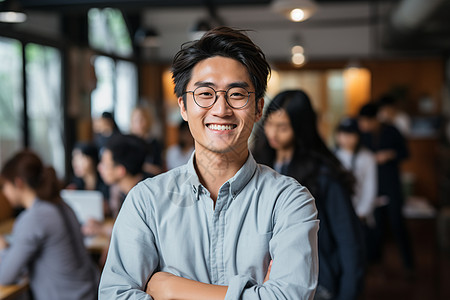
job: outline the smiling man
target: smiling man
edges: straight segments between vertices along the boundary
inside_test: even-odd
[[[225,27],[220,27],[207,32],[200,40],[184,45],[175,57],[172,70],[181,115],[188,123],[195,142],[195,152],[186,165],[142,182],[130,191],[115,224],[107,261],[102,276],[99,293],[100,299],[209,299],[312,299],[317,282],[318,265],[317,256],[317,241],[318,221],[314,200],[308,191],[292,178],[280,175],[271,169],[257,164],[248,150],[248,141],[254,125],[261,117],[267,80],[270,68],[262,52],[243,32]]]

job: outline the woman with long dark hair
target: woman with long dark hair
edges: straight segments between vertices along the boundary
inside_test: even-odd
[[[5,285],[14,283],[22,277],[26,270],[34,300],[66,299],[80,300],[91,299],[96,299],[98,272],[84,246],[79,224],[74,213],[60,198],[60,184],[52,167],[45,167],[39,157],[31,151],[24,150],[18,153],[5,163],[0,174],[3,192],[12,206],[26,208],[16,220],[14,225],[11,244],[9,246],[4,238],[0,238],[0,248],[2,252],[0,264],[0,284]]]
[[[356,299],[361,289],[364,271],[363,245],[360,225],[353,209],[351,201],[354,179],[352,175],[345,170],[337,159],[325,144],[319,134],[317,127],[317,116],[307,95],[302,90],[293,90],[280,93],[271,102],[267,108],[263,122],[263,130],[256,137],[255,147],[253,153],[257,161],[272,167],[281,173],[295,178],[303,185],[307,187],[315,198],[320,222],[320,227],[318,235],[319,257],[319,281],[315,299],[343,299],[347,300]]]

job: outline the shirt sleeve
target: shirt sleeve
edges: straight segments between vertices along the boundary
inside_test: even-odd
[[[278,200],[274,210],[274,221],[273,234],[269,244],[270,253],[273,262],[269,278],[264,284],[257,284],[255,280],[245,275],[236,275],[230,279],[228,289],[225,300],[231,300],[240,299],[244,300],[259,299],[312,299],[317,284],[318,272],[317,234],[319,226],[314,200],[306,188],[296,184],[295,188],[285,190]]]
[[[0,284],[3,285],[15,284],[21,277],[35,254],[40,248],[45,235],[39,222],[33,222],[28,214],[25,218],[21,218],[17,220],[13,230],[11,244],[2,255],[2,259],[0,265]]]
[[[145,291],[147,282],[158,266],[159,259],[152,227],[149,223],[151,211],[148,193],[144,195],[142,186],[140,185],[132,189],[125,200],[114,226],[110,246],[106,263],[103,271],[99,288],[99,300],[120,299],[152,299]]]

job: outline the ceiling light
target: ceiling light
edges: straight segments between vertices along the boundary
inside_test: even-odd
[[[301,66],[305,63],[306,59],[303,53],[296,53],[292,55],[292,63],[297,66]]]
[[[26,21],[27,17],[27,15],[20,9],[18,4],[17,1],[11,0],[8,0],[4,1],[0,1],[1,2],[0,7],[0,22],[9,23],[22,23]]]
[[[283,14],[292,21],[296,22],[300,22],[305,20],[312,16],[317,9],[317,6],[313,0],[275,0],[272,5],[273,10]]]
[[[299,53],[303,54],[304,53],[304,49],[303,47],[299,45],[296,45],[292,47],[291,50],[292,55],[297,54],[295,53]]]

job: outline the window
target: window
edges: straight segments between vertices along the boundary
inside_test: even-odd
[[[64,176],[65,172],[64,130],[63,121],[64,113],[62,100],[61,79],[61,57],[59,51],[55,48],[43,46],[35,44],[27,44],[25,48],[26,61],[27,95],[29,125],[30,133],[30,145],[41,157],[45,163],[53,166],[60,178]]]
[[[132,109],[136,106],[138,94],[138,79],[137,68],[135,64],[126,60],[116,59],[106,56],[97,56],[94,63],[97,80],[97,88],[92,92],[91,99],[91,113],[93,118],[97,118],[105,111],[112,112],[121,131],[126,132],[129,130],[129,122]],[[119,10],[110,8],[100,9],[89,9],[88,17],[89,27],[89,42],[92,48],[99,50],[108,54],[125,58],[130,57],[133,53],[132,41],[122,14]]]
[[[110,8],[100,9],[94,8],[89,10],[88,16],[89,28],[89,43],[92,48],[105,52],[109,54],[113,54],[124,57],[130,57],[133,53],[132,41],[122,14],[119,10]]]
[[[63,119],[64,114],[62,96],[62,84],[61,80],[62,70],[60,50],[54,48],[30,43],[25,46],[17,40],[0,37],[0,165],[16,152],[25,147],[29,147],[38,153],[45,163],[54,167],[58,175],[61,179],[65,174],[64,128]],[[23,96],[24,84],[24,72],[26,80],[26,103]]]
[[[98,56],[95,60],[94,64],[97,80],[97,88],[92,92],[91,99],[91,114],[93,118],[98,118],[104,111],[112,112],[119,128],[123,132],[129,132],[131,111],[136,106],[138,94],[137,79],[138,75],[136,66],[133,63],[121,60],[115,61],[111,58],[104,56]]]
[[[91,114],[93,118],[97,118],[105,111],[113,112],[114,106],[114,71],[115,65],[113,59],[105,56],[97,56],[94,61],[94,65],[97,81],[96,89],[92,92],[91,97]]]
[[[138,78],[137,70],[136,66],[132,63],[125,61],[118,61],[116,65],[116,78],[117,96],[117,100],[115,114],[115,119],[120,129],[125,132],[129,132],[131,112],[136,105],[138,97],[138,90],[137,86]]]
[[[14,153],[22,147],[23,141],[23,96],[22,91],[23,87],[22,76],[22,46],[19,41],[0,37],[0,165]]]

